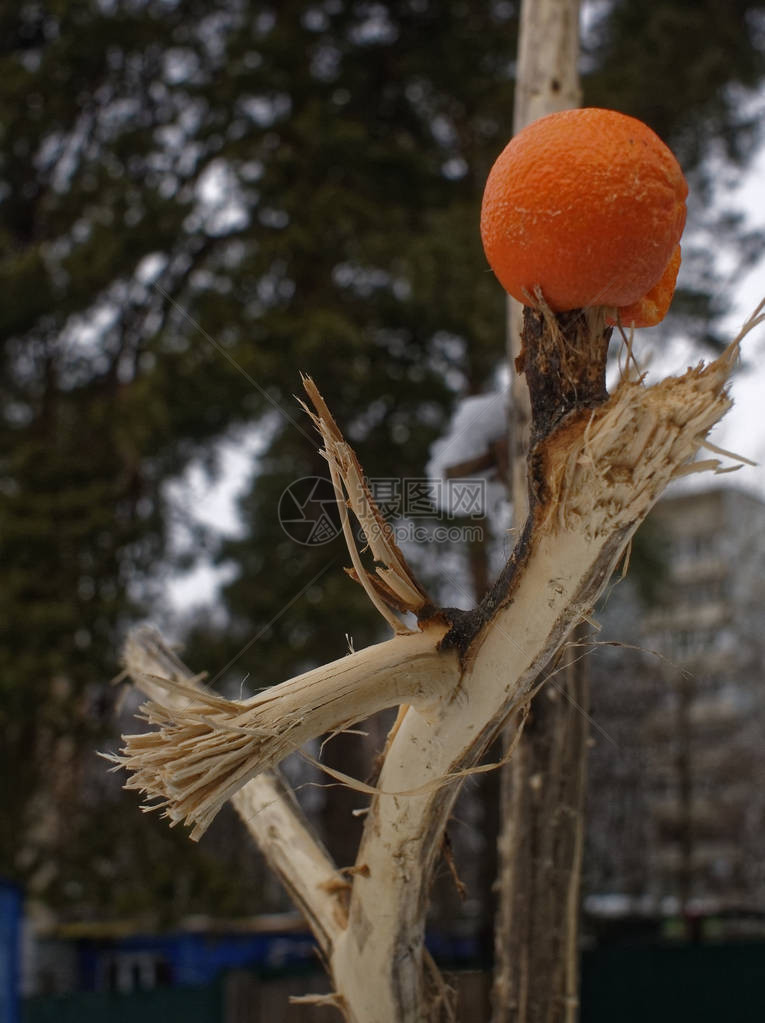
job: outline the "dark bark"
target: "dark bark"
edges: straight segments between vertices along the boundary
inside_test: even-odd
[[[514,813],[512,829],[505,829],[503,859],[511,867],[509,888],[499,907],[495,956],[506,967],[497,974],[493,995],[493,1023],[569,1023],[577,1018],[577,941],[580,873],[586,779],[586,756],[589,727],[587,710],[589,689],[586,662],[577,646],[568,646],[561,654],[562,669],[534,700],[523,738],[503,776],[502,806]],[[581,638],[581,627],[573,635]]]

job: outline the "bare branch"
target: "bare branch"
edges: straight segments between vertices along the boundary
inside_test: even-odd
[[[434,623],[423,632],[399,637],[347,656],[271,688],[245,701],[231,701],[193,687],[176,676],[164,679],[135,668],[134,677],[139,689],[152,691],[153,697],[141,710],[146,721],[158,729],[124,737],[125,747],[113,761],[133,773],[125,787],[146,792],[148,809],[161,809],[174,824],[181,821],[194,825],[191,837],[198,840],[226,800],[257,774],[272,767],[313,738],[345,727],[386,708],[406,703],[426,709],[456,686],[460,675],[456,653],[443,655],[436,650],[448,627]]]
[[[370,492],[362,469],[352,448],[348,445],[312,379],[304,376],[304,387],[316,411],[312,412],[305,406],[323,440],[323,452],[327,460],[335,489],[345,538],[354,566],[352,577],[363,585],[370,600],[398,634],[409,631],[397,617],[389,612],[386,605],[401,610],[419,614],[433,605],[395,541],[392,528],[378,508]],[[346,500],[358,521],[377,565],[376,572],[379,580],[369,576],[363,566],[351,530],[346,508]]]
[[[325,958],[330,956],[335,938],[347,924],[346,902],[347,884],[311,827],[280,772],[275,770],[264,772],[251,780],[232,797],[232,803],[252,837],[260,848],[269,866],[281,880],[296,905],[303,913]],[[155,629],[142,627],[132,631],[126,641],[123,657],[127,670],[140,690],[151,699],[167,699],[179,706],[183,702],[182,689],[165,686],[164,679],[191,686],[196,678],[167,645]]]

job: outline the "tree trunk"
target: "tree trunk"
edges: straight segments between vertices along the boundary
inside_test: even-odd
[[[500,912],[496,934],[496,966],[494,992],[494,1020],[503,1021],[574,1021],[578,1010],[578,931],[580,882],[584,832],[589,683],[578,646],[574,645],[563,651],[560,673],[535,697],[524,734],[505,772],[499,857],[502,862]],[[585,633],[581,626],[574,635],[577,639]]]
[[[493,1023],[572,1023],[578,1015],[578,926],[588,727],[589,684],[586,661],[580,650],[564,652],[565,664],[556,679],[535,698],[525,732],[510,763],[501,772],[498,892],[493,999]],[[579,0],[526,0],[522,5],[514,123],[515,132],[542,115],[579,105],[580,92],[577,68]],[[508,353],[511,377],[510,443],[514,526],[520,528],[528,513],[527,467],[530,415],[528,389],[515,365],[520,351],[521,305],[508,299]],[[506,744],[514,741],[517,725],[508,730]]]
[[[463,779],[483,770],[479,759],[516,711],[528,704],[548,664],[556,675],[555,657],[598,599],[636,530],[669,482],[679,474],[720,465],[716,459],[690,465],[709,431],[731,405],[726,385],[738,357],[741,337],[764,319],[761,308],[719,359],[650,386],[626,373],[610,397],[605,390],[605,361],[609,333],[602,308],[555,315],[543,308],[524,312],[523,366],[531,393],[534,454],[530,460],[530,518],[509,561],[479,607],[468,612],[436,607],[415,579],[366,488],[363,471],[311,380],[306,380],[345,527],[351,510],[364,530],[375,568],[368,570],[348,529],[353,573],[394,630],[393,638],[274,686],[245,701],[228,701],[202,688],[171,658],[153,655],[143,641],[126,650],[126,664],[135,684],[150,697],[141,714],[152,729],[126,736],[120,754],[106,758],[131,773],[126,787],[137,789],[172,822],[185,821],[199,839],[225,801],[231,800],[312,927],[335,988],[332,993],[299,1000],[337,1006],[347,1023],[452,1023],[454,998],[424,946],[427,895],[449,815]],[[380,776],[374,788],[324,767],[333,776],[371,797],[353,870],[341,875],[306,823],[273,768],[307,742],[395,705],[400,712],[384,747]],[[576,807],[565,790],[554,801],[562,819]],[[412,632],[398,613],[417,614],[419,629]],[[561,946],[571,981],[570,937]],[[561,712],[582,723],[575,707],[566,702]],[[570,888],[564,895],[572,905],[578,893]]]

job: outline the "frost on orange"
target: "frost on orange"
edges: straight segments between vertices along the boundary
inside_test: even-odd
[[[687,184],[676,158],[658,136],[642,122],[612,110],[582,108],[551,114],[530,124],[510,141],[491,169],[484,193],[481,215],[481,234],[487,259],[504,289],[521,302],[532,305],[535,287],[540,287],[548,305],[556,312],[595,305],[616,309],[624,325],[647,326],[661,321],[671,301],[680,261],[679,241],[685,224]]]

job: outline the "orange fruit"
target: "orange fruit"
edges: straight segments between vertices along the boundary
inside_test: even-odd
[[[607,306],[618,310],[625,325],[660,321],[670,302],[679,265],[679,241],[685,224],[687,184],[677,160],[667,146],[643,122],[612,110],[581,108],[551,114],[533,122],[511,139],[492,167],[485,188],[481,213],[481,233],[486,257],[504,289],[524,304],[534,304],[534,288],[539,286],[548,304],[555,312],[590,306]]]
[[[619,320],[624,327],[645,327],[657,325],[667,313],[673,297],[681,261],[681,246],[677,245],[660,279],[643,298],[632,304],[618,309]],[[616,321],[616,316],[607,316],[607,322],[613,325]]]

